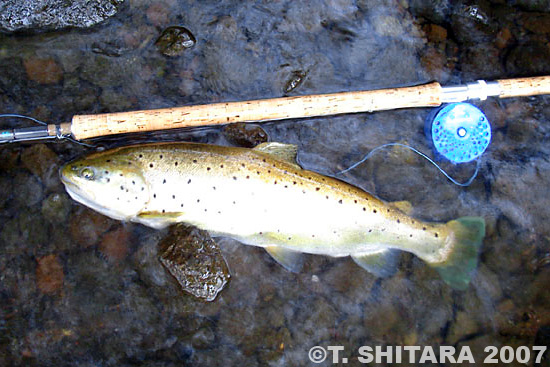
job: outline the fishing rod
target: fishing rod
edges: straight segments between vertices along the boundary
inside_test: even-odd
[[[419,86],[299,96],[232,102],[218,103],[149,110],[89,115],[75,115],[70,122],[32,127],[0,130],[0,143],[20,142],[34,140],[71,138],[78,140],[118,134],[215,125],[242,122],[256,122],[376,111],[418,107],[437,107],[443,103],[458,102],[477,99],[484,100],[491,95],[502,98],[550,94],[550,76],[524,78],[504,79],[488,82],[481,80],[468,84],[444,87],[436,82]]]

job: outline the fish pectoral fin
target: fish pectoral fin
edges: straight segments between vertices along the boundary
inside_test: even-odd
[[[271,257],[286,269],[290,271],[295,273],[300,271],[302,267],[303,259],[301,253],[283,248],[279,246],[273,245],[271,246],[266,246],[265,249]]]
[[[169,219],[171,218],[176,219],[180,217],[185,213],[181,212],[164,212],[164,213],[156,211],[146,211],[138,214],[137,217],[143,219]]]
[[[412,213],[413,209],[413,208],[412,204],[408,201],[403,200],[405,201],[400,201],[390,202],[389,204],[394,207],[406,214],[409,215]]]
[[[360,255],[351,255],[352,259],[360,266],[369,272],[378,277],[384,278],[392,276],[396,271],[399,258],[399,250],[386,249],[378,252]]]
[[[296,145],[279,143],[277,142],[269,142],[260,144],[252,149],[263,152],[271,155],[280,160],[290,163],[299,167],[297,160],[297,149],[298,149]]]

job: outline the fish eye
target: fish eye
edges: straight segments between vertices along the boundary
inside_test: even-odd
[[[85,167],[87,168],[83,168],[80,173],[80,176],[88,180],[93,180],[94,176],[94,172],[91,168]]]

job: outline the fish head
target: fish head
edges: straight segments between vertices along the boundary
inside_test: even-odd
[[[120,220],[129,220],[140,212],[146,205],[149,200],[149,188],[138,163],[133,160],[131,156],[112,154],[99,153],[67,163],[60,169],[60,177],[69,195],[76,201],[112,218]]]

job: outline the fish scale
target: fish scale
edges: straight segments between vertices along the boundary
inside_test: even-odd
[[[436,267],[444,268],[455,253],[457,242],[462,246],[462,236],[471,236],[474,240],[471,246],[480,247],[482,220],[477,218],[472,229],[458,221],[446,223],[430,223],[420,221],[358,188],[336,179],[303,169],[295,162],[295,146],[269,142],[254,149],[226,147],[192,143],[164,143],[125,147],[95,154],[67,165],[62,170],[62,178],[70,195],[78,201],[112,217],[140,223],[155,228],[163,228],[173,223],[184,222],[209,231],[214,235],[231,237],[245,244],[263,247],[278,261],[288,268],[296,270],[297,253],[310,253],[338,257],[351,255],[362,267],[376,274],[387,274],[386,268],[395,249],[411,252]],[[134,191],[126,192],[126,187],[138,186],[143,181],[147,187],[134,197]],[[92,179],[81,174],[84,169],[95,172]],[[136,198],[132,204],[133,212],[128,209],[130,197]],[[476,249],[473,262],[478,257]]]

